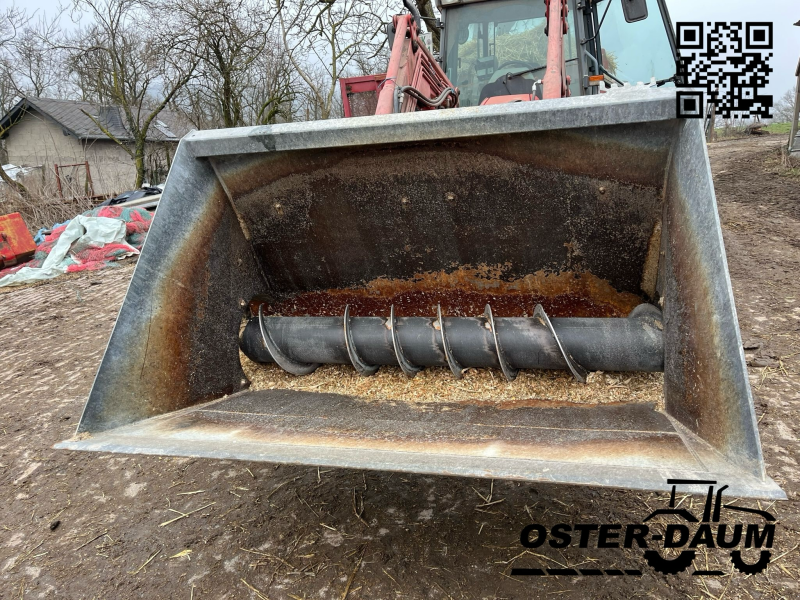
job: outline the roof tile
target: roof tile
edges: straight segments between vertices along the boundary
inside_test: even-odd
[[[113,135],[121,141],[131,141],[132,138],[124,124],[124,120],[119,107],[113,106],[105,106],[88,102],[39,98],[26,98],[27,105],[51,118],[80,139],[106,139],[107,137],[94,121],[92,117]],[[148,132],[147,141],[178,141],[180,138],[164,124],[163,120],[157,124],[155,119]]]

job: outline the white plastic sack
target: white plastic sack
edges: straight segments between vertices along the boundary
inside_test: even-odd
[[[126,243],[126,223],[122,220],[104,217],[90,217],[79,215],[71,220],[40,268],[24,267],[15,273],[0,278],[0,287],[25,284],[35,281],[54,278],[67,271],[68,267],[77,262],[70,257],[69,250],[75,242],[101,247],[109,243],[124,244],[130,248],[130,254],[139,254],[138,250]]]

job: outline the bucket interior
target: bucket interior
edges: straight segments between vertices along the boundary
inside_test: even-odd
[[[446,119],[422,114],[383,119],[366,117],[353,123],[309,123],[223,133],[199,132],[183,142],[79,429],[84,438],[64,442],[63,448],[236,458],[322,465],[656,489],[666,487],[666,477],[708,479],[725,476],[733,494],[766,497],[783,495],[764,472],[702,132],[698,124],[663,116],[674,113],[674,97],[654,95],[652,101],[622,102],[613,110],[583,98],[552,105],[541,101],[480,112],[455,108]],[[282,316],[339,316],[348,305],[353,316],[388,316],[392,305],[401,317],[435,316],[437,305],[449,317],[477,317],[488,302],[498,317],[530,317],[538,303],[553,317],[625,318],[636,305],[649,302],[663,311],[664,367],[656,400],[574,402],[572,382],[561,400],[505,390],[502,379],[457,401],[405,402],[362,391],[373,383],[410,385],[397,368],[382,367],[375,377],[356,378],[350,366],[333,365],[330,379],[343,384],[333,391],[312,378],[287,375],[271,364],[261,386],[237,348],[243,321],[259,309]],[[184,369],[164,372],[168,360]],[[539,125],[558,122],[573,119],[567,127]]]
[[[292,316],[342,316],[347,305],[352,316],[388,317],[393,306],[397,317],[432,317],[440,305],[443,315],[469,317],[482,316],[487,303],[496,317],[531,317],[538,303],[552,317],[624,318],[642,302],[658,303],[657,281],[666,172],[672,136],[670,130],[642,123],[635,132],[622,128],[614,135],[598,129],[556,131],[272,154],[249,158],[225,157],[212,159],[215,171],[223,181],[264,275],[264,291],[249,300],[252,314]],[[525,373],[509,388],[500,373],[470,372],[462,386],[444,369],[408,382],[399,368],[383,367],[375,380],[362,382],[353,368],[325,366],[304,382],[282,373],[276,365],[260,367],[243,357],[244,371],[256,391],[278,385],[290,389],[312,386],[319,392],[341,393],[345,389],[366,400],[515,404],[522,400],[588,404],[642,402],[663,406],[663,377],[641,373],[601,380],[608,385],[584,390],[568,372]],[[635,147],[627,142],[633,135],[640,141]]]

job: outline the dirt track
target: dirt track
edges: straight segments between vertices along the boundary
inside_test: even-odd
[[[750,355],[751,372],[768,472],[785,489],[791,501],[766,507],[779,518],[772,563],[764,574],[714,577],[662,576],[648,568],[640,550],[557,550],[545,546],[522,556],[518,532],[533,519],[548,526],[558,523],[636,523],[654,508],[666,506],[666,495],[489,481],[283,466],[258,463],[75,453],[52,450],[53,444],[72,435],[131,274],[131,265],[0,295],[0,598],[337,598],[406,598],[457,599],[545,597],[760,598],[799,597],[800,562],[797,530],[800,523],[797,423],[800,388],[800,180],[780,175],[775,153],[783,135],[713,144],[710,150],[743,339],[761,348]],[[556,567],[640,569],[642,576],[510,578],[511,566],[539,568]],[[731,573],[726,553],[713,550],[697,560]]]

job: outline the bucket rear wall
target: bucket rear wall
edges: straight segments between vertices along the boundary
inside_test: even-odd
[[[501,268],[505,279],[517,279],[533,273],[588,272],[608,282],[618,291],[641,294],[644,275],[651,244],[659,244],[662,198],[671,135],[665,128],[643,124],[614,132],[594,130],[525,133],[409,144],[319,150],[212,159],[217,173],[224,182],[265,273],[270,293],[278,298],[291,293],[358,286],[377,278],[406,279],[428,272],[451,271],[463,266]]]

